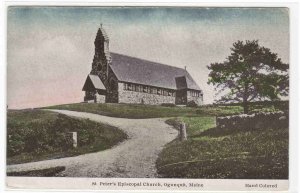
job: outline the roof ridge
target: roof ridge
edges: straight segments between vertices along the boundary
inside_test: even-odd
[[[186,70],[183,68],[178,67],[170,65],[157,62],[148,60],[146,59],[144,59],[132,56],[127,55],[114,52],[110,52],[110,54],[115,54],[123,56],[128,57],[135,59],[142,60],[144,61],[153,63],[166,66],[174,68],[176,68],[186,71],[188,74],[187,70]]]

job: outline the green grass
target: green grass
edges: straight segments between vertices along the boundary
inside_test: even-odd
[[[243,109],[239,104],[231,105],[211,105],[194,108],[190,107],[169,107],[146,105],[120,104],[93,104],[81,103],[55,106],[46,108],[73,110],[94,113],[113,117],[134,118],[142,118],[171,117],[166,122],[178,129],[179,121],[185,121],[187,128],[188,140],[182,142],[177,139],[166,145],[160,154],[156,164],[161,177],[172,178],[197,178],[218,179],[222,178],[229,179],[288,179],[288,128],[277,129],[269,128],[263,128],[260,130],[243,131],[239,130],[225,129],[221,130],[215,128],[215,122],[216,116],[239,114],[243,113]],[[281,104],[265,103],[254,103],[249,106],[252,112],[288,110],[288,103]]]
[[[218,179],[222,178],[227,179],[288,179],[288,128],[275,129],[271,128],[264,128],[256,130],[223,130],[214,128],[208,129],[214,124],[214,118],[210,117],[195,117],[193,118],[183,118],[187,125],[188,140],[184,141],[175,140],[167,145],[160,154],[156,164],[158,169],[158,173],[163,177],[170,178],[195,178]],[[172,119],[167,122],[176,126],[176,120]]]
[[[202,117],[188,117],[172,118],[167,120],[166,123],[171,125],[175,128],[178,129],[179,127],[179,123],[183,121],[185,124],[186,122],[187,131],[187,135],[190,137],[196,136],[202,132],[215,126],[215,117],[211,116],[204,116]]]
[[[44,107],[50,109],[60,109],[76,111],[93,113],[103,115],[114,117],[130,118],[135,119],[147,118],[170,117],[193,117],[197,116],[218,115],[223,115],[238,114],[242,112],[242,106],[203,106],[195,108],[189,107],[166,107],[158,105],[152,105],[130,104],[117,104],[113,103],[107,104],[108,103],[103,104],[87,103],[74,103],[76,104],[56,105],[58,106]]]
[[[40,110],[9,110],[7,113],[7,164],[15,164],[50,159],[72,156],[104,150],[109,148],[127,138],[126,134],[117,128],[108,125],[95,122],[85,119],[76,119],[60,114],[52,112]],[[69,132],[78,132],[78,148],[72,148],[72,140]]]

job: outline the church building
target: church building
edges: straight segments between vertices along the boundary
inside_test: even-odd
[[[178,105],[186,105],[187,103],[192,101],[199,105],[203,105],[203,92],[191,76],[186,69],[175,67],[146,60],[115,53],[109,52],[109,39],[103,27],[101,26],[98,31],[94,42],[95,46],[95,53],[92,65],[92,69],[86,80],[82,90],[85,91],[84,102],[109,103],[122,103],[145,104],[154,104],[172,103]]]

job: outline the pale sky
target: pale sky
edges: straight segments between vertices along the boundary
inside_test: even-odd
[[[258,39],[260,44],[271,49],[271,51],[276,52],[283,62],[289,63],[289,13],[287,8],[179,8],[116,8],[68,7],[10,7],[8,11],[7,46],[7,58],[8,64],[7,79],[7,100],[9,108],[28,108],[67,103],[74,103],[83,101],[84,94],[81,90],[87,75],[90,71],[94,53],[94,40],[101,22],[110,38],[110,51],[183,68],[187,66],[188,71],[203,90],[205,104],[212,103],[215,98],[214,87],[207,85],[208,73],[206,66],[211,63],[224,61],[229,54],[231,45],[238,40],[254,40]]]

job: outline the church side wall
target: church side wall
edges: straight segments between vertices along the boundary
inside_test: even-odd
[[[193,101],[197,103],[196,104],[200,106],[201,105],[203,105],[203,95],[198,96],[194,96],[192,95],[192,91],[188,90],[187,93],[187,102]]]
[[[119,99],[119,103],[124,103],[143,104],[148,104],[152,105],[166,103],[171,103],[175,104],[175,97],[173,96],[166,96],[160,95],[134,91],[124,90],[124,84],[122,83],[118,83],[119,93],[118,92]]]

